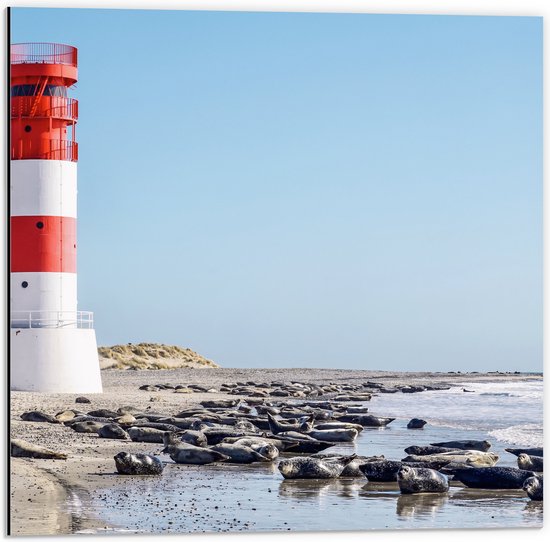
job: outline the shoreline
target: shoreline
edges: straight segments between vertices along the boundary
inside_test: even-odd
[[[62,409],[79,407],[86,411],[101,408],[115,409],[124,405],[131,405],[139,408],[172,413],[206,399],[236,397],[222,393],[202,393],[178,394],[171,391],[140,391],[138,386],[171,382],[175,384],[204,384],[218,389],[221,383],[251,380],[268,382],[278,380],[312,382],[349,382],[371,380],[387,384],[415,384],[452,385],[480,382],[505,382],[542,380],[542,375],[527,373],[451,373],[405,372],[322,369],[206,369],[148,370],[150,371],[102,370],[104,394],[84,394],[91,400],[91,404],[75,405],[76,394],[42,394],[31,392],[11,392],[10,420],[11,436],[29,441],[69,455],[68,460],[45,460],[10,458],[11,480],[11,534],[69,534],[77,532],[107,532],[116,527],[102,522],[92,505],[91,495],[113,487],[122,480],[114,474],[113,456],[123,450],[134,452],[157,446],[136,442],[101,439],[94,435],[75,433],[63,425],[22,421],[19,417],[24,411],[41,410],[53,415]]]

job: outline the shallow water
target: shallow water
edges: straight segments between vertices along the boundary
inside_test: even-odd
[[[268,531],[368,530],[375,529],[518,527],[542,527],[543,504],[531,502],[522,490],[476,490],[453,484],[448,494],[401,495],[396,484],[376,484],[363,479],[311,480],[283,480],[275,464],[231,465],[222,463],[203,466],[175,465],[169,459],[162,478],[113,476],[114,486],[107,491],[95,492],[93,502],[106,522],[123,530],[143,532]],[[542,445],[542,384],[540,380],[534,383],[467,384],[476,393],[464,393],[460,386],[444,391],[409,394],[381,394],[368,403],[371,413],[397,417],[396,421],[382,429],[365,429],[355,443],[338,445],[327,451],[367,455],[383,455],[390,459],[402,459],[406,446],[455,439],[489,439],[493,444],[491,449],[500,455],[500,466],[516,466],[516,457],[503,450],[510,445]],[[407,430],[406,425],[411,417],[422,417],[430,422],[421,430]],[[160,447],[144,444],[144,451],[158,452]]]

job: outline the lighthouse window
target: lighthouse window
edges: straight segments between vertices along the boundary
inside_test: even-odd
[[[22,96],[32,96],[36,94],[39,87],[36,85],[15,85],[11,87],[11,97]],[[58,85],[46,85],[43,94],[44,96],[48,96],[67,97],[67,87]]]
[[[22,288],[26,288],[28,287],[28,283],[27,281],[23,281],[21,284]]]
[[[44,227],[44,223],[41,221],[40,221],[36,223],[36,227],[39,229],[42,229]]]
[[[29,125],[26,125],[24,128],[25,132],[30,132],[32,129],[33,128]]]

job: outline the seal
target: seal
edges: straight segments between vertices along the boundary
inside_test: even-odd
[[[228,456],[227,462],[234,463],[244,463],[246,464],[256,462],[266,462],[272,460],[249,447],[236,443],[231,444],[229,443],[221,443],[212,447],[211,450],[216,451],[224,455]]]
[[[163,435],[165,432],[164,430],[147,427],[131,427],[128,429],[128,433],[132,441],[137,442],[159,443],[163,443]]]
[[[362,425],[364,427],[383,427],[395,420],[395,418],[381,417],[377,417],[372,415],[350,414],[343,414],[345,415],[340,415],[335,418],[339,421],[355,423]]]
[[[421,429],[428,423],[425,420],[417,418],[413,418],[408,422],[407,427],[409,429]]]
[[[187,443],[181,442],[177,444],[169,444],[163,449],[161,453],[167,453],[174,462],[180,464],[186,464],[203,465],[219,461],[225,461],[229,459],[229,456],[207,448],[198,447]]]
[[[87,420],[89,421],[84,421],[75,423],[70,425],[71,429],[72,429],[76,432],[83,433],[98,433],[101,428],[109,422],[99,422],[91,420]]]
[[[447,448],[435,446],[409,446],[404,450],[406,454],[413,455],[429,455],[442,453],[449,452],[459,451],[459,448]]]
[[[194,445],[194,446],[205,447],[207,446],[207,441],[206,437],[202,431],[185,430],[173,433],[169,432],[165,432],[163,438],[163,442],[165,445],[170,444],[175,444],[179,442],[185,442]],[[167,443],[167,437],[170,440]]]
[[[443,447],[456,448],[464,450],[476,450],[485,452],[490,449],[491,443],[486,440],[482,441],[476,440],[459,440],[455,441],[451,441],[435,443],[430,443],[431,446],[438,446]]]
[[[509,467],[486,467],[459,469],[453,471],[454,477],[453,479],[461,482],[468,487],[474,488],[491,489],[521,489],[526,479],[536,475],[533,472]]]
[[[270,460],[276,459],[279,455],[279,448],[274,444],[270,442],[266,439],[258,438],[250,438],[242,437],[244,438],[235,440],[232,444],[248,447]],[[223,444],[227,443],[231,444],[230,442],[224,442]]]
[[[278,468],[282,475],[286,479],[321,479],[338,478],[345,468],[347,464],[351,463],[356,457],[356,454],[346,457],[340,457],[329,460],[310,457],[296,457],[283,460],[279,462]]]
[[[129,435],[120,425],[116,424],[107,424],[99,429],[98,434],[100,438],[117,439],[127,440],[131,438]]]
[[[543,501],[543,476],[533,476],[528,478],[527,478],[523,484],[522,488],[527,494],[530,499],[534,501]]]
[[[10,444],[10,451],[11,457],[43,459],[67,459],[67,454],[56,452],[35,444],[30,443],[21,439],[11,439]]]
[[[326,442],[351,442],[355,440],[359,434],[357,430],[353,428],[346,429],[334,429],[318,430],[314,429],[306,432],[305,434],[314,438],[314,439]]]
[[[479,467],[491,467],[495,465],[500,458],[497,454],[490,452],[482,452],[475,450],[460,450],[456,451],[446,452],[443,453],[417,456],[415,455],[409,455],[401,461],[410,463],[419,462],[428,462],[445,463],[443,462],[463,463],[470,466]]]
[[[384,456],[357,456],[354,460],[348,463],[340,475],[340,478],[345,478],[349,477],[354,478],[363,478],[364,476],[359,467],[367,462],[384,460]],[[326,460],[332,460],[346,457],[339,454],[321,454],[323,453],[314,455],[313,457]]]
[[[383,460],[379,461],[372,461],[359,466],[359,468],[363,474],[369,481],[376,482],[391,482],[397,480],[397,473],[403,465],[402,461]]]
[[[449,488],[448,477],[435,470],[427,468],[416,468],[404,465],[397,471],[397,479],[400,490],[402,494],[423,493],[443,493],[448,492]]]
[[[43,412],[39,411],[32,411],[21,414],[20,418],[24,421],[35,422],[42,422],[59,424],[61,422],[53,416]]]
[[[114,456],[115,465],[118,473],[128,475],[159,475],[163,473],[164,465],[160,459],[154,456],[142,453],[133,454],[128,452],[121,452]]]
[[[520,453],[524,453],[529,455],[532,456],[543,457],[543,448],[541,447],[535,447],[531,448],[505,448],[505,452],[506,451],[513,454],[514,455],[519,456]]]
[[[269,427],[272,433],[275,434],[293,431],[303,432],[313,429],[314,416],[310,415],[301,419],[301,420],[296,423],[281,422],[277,420],[268,412],[267,417],[269,423]]]
[[[543,472],[543,457],[531,456],[522,452],[517,458],[518,468],[524,470],[528,470],[538,472]]]

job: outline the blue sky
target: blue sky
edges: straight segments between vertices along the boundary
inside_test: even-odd
[[[72,95],[80,100],[79,140],[79,310],[94,310],[98,343],[159,342],[188,346],[227,367],[329,367],[400,370],[542,370],[542,18],[50,9],[12,9],[12,42],[55,41],[79,47],[79,82]]]

